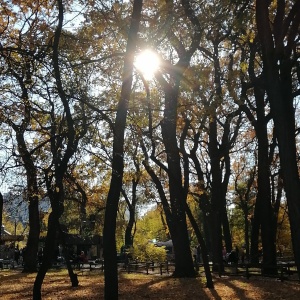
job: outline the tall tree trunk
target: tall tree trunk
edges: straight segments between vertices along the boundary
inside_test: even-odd
[[[288,205],[293,249],[299,277],[300,279],[300,186],[298,169],[297,164],[297,157],[295,135],[295,119],[293,103],[292,86],[292,63],[291,58],[292,52],[298,31],[300,20],[300,1],[298,0],[293,4],[288,18],[284,19],[285,14],[281,12],[287,9],[285,1],[277,2],[277,13],[274,25],[271,30],[270,26],[268,1],[260,0],[256,0],[256,20],[258,33],[262,47],[263,59],[263,70],[267,86],[267,93],[269,97],[272,115],[279,147],[280,162],[282,170],[283,180]]]
[[[283,190],[282,178],[281,174],[281,170],[279,170],[279,172],[277,182],[277,193],[275,197],[275,192],[273,192],[273,195],[274,199],[272,199],[272,204],[274,208],[274,212],[273,225],[274,229],[273,233],[275,242],[277,239],[277,231],[278,223],[277,225],[278,220],[278,216],[281,203],[282,196]],[[273,182],[273,189],[275,189],[275,185]],[[280,245],[276,245],[279,247],[280,247]],[[276,249],[279,250],[281,249]]]
[[[226,206],[223,210],[222,217],[222,222],[223,232],[224,240],[226,248],[226,250],[228,253],[231,252],[232,248],[232,241],[230,229],[228,217]]]
[[[39,206],[39,193],[37,181],[37,170],[34,164],[34,160],[32,155],[28,149],[24,136],[25,132],[31,121],[31,106],[28,97],[28,90],[24,82],[24,79],[17,77],[22,91],[22,100],[24,108],[24,113],[21,124],[17,125],[7,117],[6,122],[12,127],[15,132],[17,143],[18,151],[23,163],[26,173],[27,183],[26,181],[27,191],[27,198],[26,200],[29,206],[29,234],[26,247],[26,250],[24,254],[24,272],[37,272],[37,258],[40,229]],[[30,72],[28,69],[26,72]]]
[[[66,237],[65,239],[66,234],[63,231],[60,225],[58,229],[59,230],[60,240],[62,242],[63,250],[63,256],[64,256],[68,272],[72,285],[72,287],[77,287],[79,283],[77,274],[74,273],[72,266],[70,262],[68,250],[66,243]]]
[[[136,195],[136,191],[138,183],[136,180],[132,180],[132,199],[131,204],[124,190],[122,188],[122,193],[124,197],[128,207],[129,213],[129,218],[125,231],[125,246],[128,247],[132,246],[133,244],[133,228],[135,223],[136,207],[136,202],[137,200]]]
[[[57,0],[59,14],[58,15],[58,24],[55,33],[53,43],[53,53],[52,57],[53,63],[53,67],[57,90],[64,110],[64,125],[61,127],[67,126],[67,132],[64,127],[64,135],[66,138],[65,144],[63,147],[61,137],[54,138],[59,135],[55,132],[57,125],[51,126],[51,133],[52,137],[50,146],[54,168],[54,173],[50,170],[45,171],[45,180],[46,182],[48,195],[50,199],[52,211],[49,216],[48,224],[48,228],[43,256],[42,264],[35,279],[33,291],[33,300],[41,300],[41,289],[44,278],[50,266],[55,253],[55,248],[57,245],[57,241],[59,226],[59,220],[64,210],[64,189],[63,180],[68,167],[69,160],[73,156],[77,149],[79,140],[86,132],[86,125],[85,118],[83,115],[83,123],[80,128],[75,129],[70,107],[69,101],[63,87],[59,62],[59,44],[62,30],[64,15],[64,8],[62,0]],[[53,113],[51,116],[52,125],[58,122]],[[65,151],[62,155],[58,149],[60,149],[65,147]],[[74,283],[73,278],[71,278],[72,284]]]
[[[196,152],[198,148],[200,135],[198,132],[194,137],[194,145],[190,152],[190,157],[194,163],[194,166],[197,174],[198,180],[198,193],[199,201],[198,199],[199,207],[200,211],[201,209],[202,215],[203,227],[205,243],[206,243],[206,248],[209,256],[212,256],[212,244],[211,246],[212,241],[211,236],[212,238],[210,223],[211,223],[210,219],[211,215],[211,209],[209,201],[209,197],[206,189],[204,185],[205,180],[204,179],[204,175],[199,161],[197,157]]]
[[[30,115],[30,108],[27,103],[27,117],[23,119],[28,121],[23,124],[20,129],[14,125],[13,127],[16,133],[16,138],[18,145],[18,149],[24,165],[26,171],[27,183],[27,200],[29,207],[29,232],[24,259],[24,267],[23,272],[37,272],[37,258],[40,229],[39,202],[39,193],[37,181],[37,170],[34,164],[32,156],[29,152],[24,138],[25,123],[29,123]],[[25,92],[27,100],[27,89]]]
[[[167,162],[168,166],[167,171],[169,182],[169,187],[171,214],[171,221],[168,223],[173,243],[175,254],[175,270],[172,276],[179,277],[195,277],[195,272],[191,252],[186,220],[186,210],[185,208],[187,195],[185,189],[186,181],[183,186],[182,177],[181,159],[177,142],[177,115],[179,91],[179,87],[182,76],[182,73],[188,65],[190,58],[189,56],[185,57],[183,55],[178,64],[178,68],[174,70],[171,76],[173,82],[168,83],[160,78],[165,94],[165,106],[163,119],[161,123],[161,127],[164,146],[167,157]]]
[[[128,246],[132,246],[133,244],[134,235],[133,228],[135,224],[136,215],[137,195],[137,189],[140,179],[141,174],[140,173],[140,169],[139,162],[137,162],[136,157],[136,150],[133,155],[133,159],[136,171],[135,172],[134,178],[132,180],[132,189],[131,204],[130,202],[127,195],[123,189],[122,188],[122,193],[124,197],[128,207],[129,213],[129,220],[126,227],[125,234],[125,245]]]
[[[187,203],[186,205],[186,212],[195,232],[199,244],[201,249],[202,258],[205,272],[207,282],[206,285],[209,288],[213,289],[215,287],[214,286],[210,269],[209,262],[209,258],[208,253],[205,242],[202,235],[197,223]]]
[[[183,214],[179,214],[178,210],[175,211],[176,208],[172,204],[170,205],[166,197],[161,181],[150,166],[148,162],[148,156],[142,141],[141,143],[146,159],[143,163],[147,172],[151,177],[156,187],[161,199],[162,204],[166,217],[166,219],[171,237],[172,238],[175,255],[175,272],[172,274],[176,277],[194,277],[195,275],[191,253],[189,245],[190,245],[187,232],[185,213],[185,208],[186,202],[180,204],[184,206],[178,209],[184,209]],[[178,195],[184,193],[182,188],[178,190]],[[184,221],[178,221],[179,217],[184,217]],[[185,222],[185,224],[181,223]]]
[[[232,248],[232,241],[229,222],[228,218],[226,197],[228,188],[229,180],[231,173],[231,169],[229,151],[230,150],[229,145],[232,144],[232,141],[229,141],[229,131],[230,125],[229,120],[232,118],[228,118],[226,124],[225,122],[224,131],[222,144],[224,147],[224,151],[225,171],[225,175],[222,184],[222,198],[223,204],[222,209],[223,207],[222,220],[223,234],[227,252],[231,252]],[[239,127],[238,125],[237,128]]]
[[[1,192],[0,193],[0,246],[2,243],[1,239],[2,233],[2,224],[3,208],[3,203],[4,205],[3,196]]]
[[[186,202],[186,196],[183,189],[182,180],[182,174],[180,162],[180,157],[177,142],[176,128],[177,124],[177,109],[179,93],[179,84],[180,80],[179,79],[174,87],[169,86],[165,91],[165,104],[164,117],[161,123],[162,133],[165,150],[167,154],[169,186],[171,208],[172,214],[172,226],[170,227],[170,231],[173,243],[175,254],[175,270],[173,275],[177,277],[194,277],[195,273],[193,265],[192,255],[191,255],[189,238],[187,228],[185,208]]]
[[[29,203],[29,227],[30,227],[26,248],[24,260],[24,267],[23,272],[36,272],[37,270],[37,259],[38,247],[40,231],[40,220],[39,213],[38,198],[37,194],[34,194],[28,197]]]
[[[59,219],[62,213],[62,208],[58,201],[62,200],[58,197],[60,192],[54,194],[52,199],[49,199],[53,202],[51,204],[52,210],[49,216],[48,223],[48,228],[47,233],[43,255],[42,263],[39,269],[34,283],[33,292],[33,300],[42,300],[41,293],[41,289],[45,276],[47,272],[51,266],[53,259],[54,259],[55,251],[58,245]]]
[[[123,83],[122,82],[121,97],[118,106],[115,123],[113,149],[112,172],[110,187],[107,199],[104,224],[103,237],[104,255],[105,263],[104,267],[105,285],[105,299],[110,300],[118,299],[118,283],[117,260],[116,239],[115,237],[117,212],[120,194],[122,186],[123,170],[124,136],[127,114],[128,104],[131,92],[133,65],[134,57],[141,14],[143,4],[143,0],[134,0],[130,29],[129,29],[127,46],[124,60]]]
[[[206,216],[207,212],[203,211],[203,229],[205,242],[209,257],[212,258],[213,254],[212,253],[212,229],[210,225],[211,223],[210,219],[211,217],[210,212],[208,216],[207,214]]]
[[[161,222],[164,229],[164,231],[166,235],[166,239],[169,240],[171,239],[170,233],[168,227],[168,226],[165,219],[164,214],[163,207],[159,206],[158,205],[160,216]]]
[[[254,211],[254,215],[251,220],[251,242],[250,255],[250,259],[252,263],[258,263],[259,261],[259,243],[260,223],[260,217],[259,215],[260,211],[258,207],[259,206],[255,206]]]
[[[217,135],[217,131],[216,116],[213,114],[210,118],[209,131],[209,145],[208,145],[211,162],[212,185],[211,188],[211,215],[212,241],[212,248],[214,269],[222,272],[223,270],[222,241],[222,214],[224,213],[223,208],[223,202],[222,179],[220,165],[220,160],[218,148]]]
[[[248,262],[249,260],[249,222],[248,217],[249,215],[247,202],[246,201],[246,206],[244,212],[244,232],[245,248],[245,252],[246,250],[245,256]]]
[[[134,211],[131,206],[129,209],[129,220],[126,227],[125,232],[125,243],[126,247],[130,247],[133,246],[133,236],[132,232],[135,221],[135,211]]]
[[[269,156],[269,148],[267,128],[267,120],[265,116],[264,103],[264,91],[256,86],[254,87],[257,106],[256,112],[257,114],[257,120],[255,128],[258,142],[258,164],[257,168],[258,172],[257,187],[258,191],[257,195],[256,204],[259,210],[259,215],[261,227],[261,232],[263,252],[263,272],[266,274],[277,274],[276,259],[276,242],[274,238],[273,213],[273,209],[271,203],[271,196]]]
[[[168,82],[160,73],[156,73],[156,77],[160,83],[164,91],[165,101],[165,105],[163,119],[161,122],[161,130],[166,154],[168,167],[164,169],[168,173],[169,185],[170,203],[171,209],[170,220],[167,218],[175,253],[175,270],[173,275],[177,277],[194,277],[195,275],[190,247],[189,238],[187,228],[185,208],[187,195],[186,194],[186,181],[183,186],[182,177],[181,159],[177,142],[177,116],[178,108],[179,88],[184,72],[188,67],[192,56],[198,48],[202,34],[200,23],[195,13],[188,0],[182,0],[181,3],[186,16],[193,26],[194,30],[189,47],[187,50],[181,40],[177,39],[176,34],[170,34],[171,38],[170,41],[172,45],[177,51],[179,59],[177,63],[174,67],[169,69],[169,78]],[[168,1],[169,8],[172,9],[173,1]]]

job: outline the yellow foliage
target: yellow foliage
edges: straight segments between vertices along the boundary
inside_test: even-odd
[[[146,242],[148,243],[140,244],[136,245],[133,249],[132,247],[130,252],[131,252],[133,256],[133,258],[138,260],[141,261],[147,261],[162,262],[166,261],[166,256],[167,258],[165,247],[158,247],[156,246],[152,243]]]

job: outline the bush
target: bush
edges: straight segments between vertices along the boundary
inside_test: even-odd
[[[143,244],[140,244],[131,249],[132,257],[137,260],[142,261],[165,262],[167,256],[165,247],[158,247],[155,245],[151,243],[147,243]]]

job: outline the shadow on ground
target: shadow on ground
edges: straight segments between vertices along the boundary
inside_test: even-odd
[[[201,299],[228,300],[237,299],[241,300],[245,299],[262,300],[284,299],[289,300],[300,299],[300,286],[299,281],[289,281],[281,282],[275,279],[257,277],[248,279],[241,277],[214,277],[215,289],[209,289],[205,287],[205,277],[189,278],[174,278],[168,276],[120,273],[119,278],[119,300],[140,299],[192,300]],[[67,300],[94,300],[104,299],[104,280],[103,273],[94,271],[78,274],[79,286],[75,288],[72,287],[66,270],[58,272],[49,272],[45,278],[42,290],[42,300],[58,300],[62,299]],[[15,271],[0,271],[0,288],[1,300],[32,300],[32,289],[35,278],[35,274],[28,274]]]

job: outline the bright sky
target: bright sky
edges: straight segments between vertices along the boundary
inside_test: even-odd
[[[159,57],[152,51],[148,49],[146,49],[141,52],[136,58],[135,63],[135,67],[142,73],[146,80],[151,80],[153,77],[156,71],[158,70],[160,63]]]

